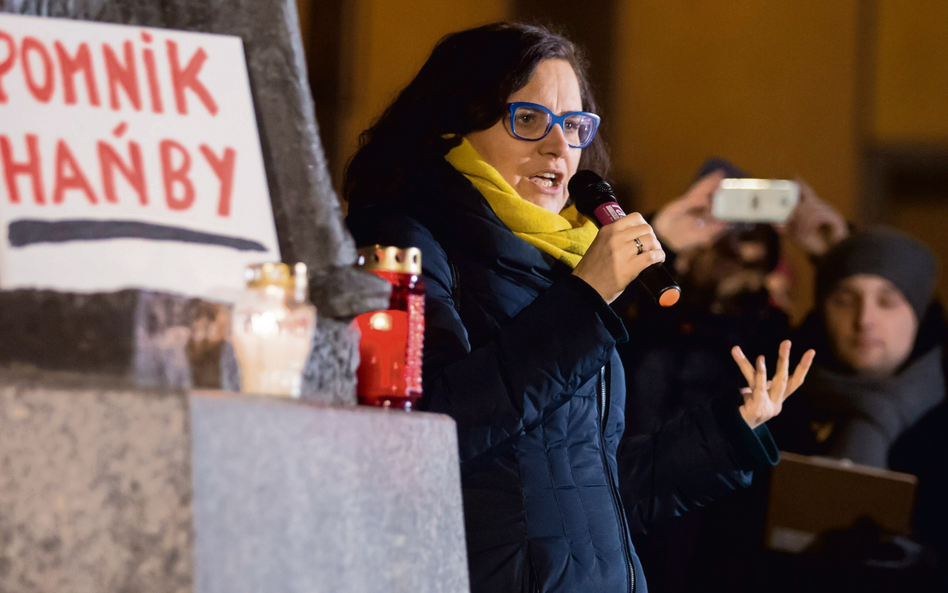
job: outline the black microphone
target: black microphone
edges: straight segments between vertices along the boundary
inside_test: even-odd
[[[627,215],[618,204],[611,186],[597,174],[589,170],[580,170],[568,182],[569,193],[580,213],[590,220],[600,228]],[[661,263],[656,263],[643,270],[637,278],[640,284],[657,303],[663,307],[670,307],[677,303],[680,297],[680,287]]]

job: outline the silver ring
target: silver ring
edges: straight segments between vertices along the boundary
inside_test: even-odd
[[[635,237],[634,242],[637,247],[638,253],[638,255],[641,255],[644,251],[644,246],[640,239]]]

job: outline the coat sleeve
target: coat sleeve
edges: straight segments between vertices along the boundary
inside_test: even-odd
[[[370,217],[349,218],[349,225],[358,242],[420,247],[422,254],[423,276],[426,285],[426,302],[422,409],[451,415],[457,424],[461,462],[468,462],[531,429],[568,400],[572,393],[606,363],[615,344],[627,338],[624,325],[592,288],[578,277],[571,276],[558,280],[499,329],[489,342],[472,347],[466,330],[454,306],[450,265],[446,253],[426,228],[402,214],[399,218],[386,217],[383,224],[374,224]]]
[[[710,503],[736,490],[750,485],[753,470],[775,465],[779,460],[779,453],[766,424],[752,430],[741,417],[737,405],[728,398],[717,398],[708,405],[688,410],[663,426],[653,434],[639,435],[621,440],[617,454],[620,490],[632,533],[645,533],[657,522]]]

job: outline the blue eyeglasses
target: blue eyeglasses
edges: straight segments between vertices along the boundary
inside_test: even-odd
[[[552,111],[542,105],[526,102],[514,102],[508,104],[510,120],[510,130],[515,137],[528,141],[538,141],[545,137],[552,129],[554,125],[560,125],[570,147],[577,148],[586,148],[593,140],[600,122],[600,117],[594,113],[580,111],[566,113],[560,116],[555,115]]]

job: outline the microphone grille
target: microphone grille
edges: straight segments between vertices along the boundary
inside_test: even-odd
[[[571,197],[575,200],[593,199],[604,194],[610,196],[614,195],[612,187],[595,172],[588,170],[580,170],[569,181],[568,187]]]
[[[568,184],[568,188],[570,193],[574,198],[578,195],[590,192],[590,190],[595,191],[597,185],[604,181],[601,177],[593,171],[587,170],[580,170],[571,178]]]
[[[568,185],[570,196],[579,212],[588,218],[594,217],[594,211],[604,196],[614,200],[614,194],[610,185],[594,172],[589,170],[581,170],[574,175]]]
[[[611,187],[608,183],[602,180],[596,184],[595,189],[596,193],[601,194],[605,194],[610,195],[614,192]]]

